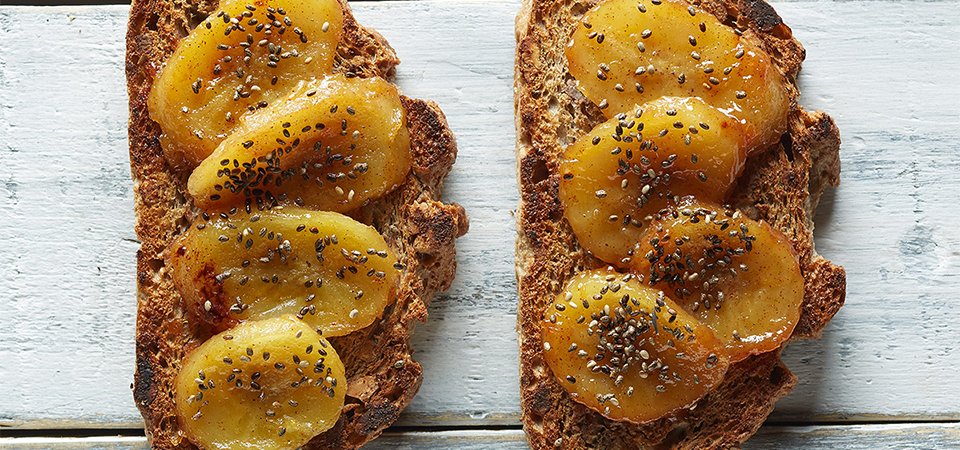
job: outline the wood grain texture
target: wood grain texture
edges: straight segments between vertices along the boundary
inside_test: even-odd
[[[894,448],[904,450],[943,450],[956,448],[956,442],[960,441],[960,424],[898,424],[894,425],[866,425],[787,427],[769,426],[764,428],[745,446],[746,450],[781,448],[807,449],[812,448],[840,448],[846,450],[874,450],[880,448]],[[493,431],[396,432],[387,432],[367,447],[371,450],[434,450],[447,449],[470,450],[521,450],[527,448],[523,432],[519,430]],[[101,437],[92,438],[0,438],[0,448],[67,450],[145,450],[149,448],[144,437]]]
[[[848,269],[848,301],[820,340],[796,343],[786,350],[786,361],[802,382],[779,406],[773,421],[808,421],[960,419],[960,332],[955,325],[960,322],[960,232],[953,203],[960,192],[960,85],[951,81],[960,68],[953,37],[958,30],[955,2],[900,2],[880,0],[831,2],[793,1],[774,4],[809,52],[800,81],[803,104],[831,112],[844,135],[842,186],[824,197],[817,223],[818,250]],[[126,103],[122,64],[126,7],[0,8],[0,168],[0,293],[0,427],[129,427],[141,424],[128,388],[133,374],[134,260],[133,212],[126,143]],[[422,389],[399,423],[405,425],[483,426],[517,423],[519,412],[513,262],[514,220],[510,213],[517,203],[513,152],[512,85],[514,1],[478,2],[421,1],[355,3],[357,20],[383,33],[401,56],[397,82],[407,95],[435,99],[446,113],[460,145],[459,159],[447,183],[445,198],[463,204],[471,218],[471,231],[458,242],[460,269],[452,289],[431,304],[430,321],[418,328],[414,344],[426,372]],[[959,446],[955,428],[942,438]]]

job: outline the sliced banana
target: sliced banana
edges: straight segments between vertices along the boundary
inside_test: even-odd
[[[322,330],[325,336],[341,336],[372,324],[394,300],[399,278],[397,258],[374,228],[337,213],[309,211],[292,207],[248,214],[239,213],[227,219],[219,218],[205,222],[200,221],[174,242],[172,254],[168,258],[173,279],[188,306],[198,316],[218,330],[225,330],[239,322],[293,314],[311,326]]]
[[[282,203],[293,204],[314,209],[344,212],[359,208],[368,201],[381,196],[403,183],[411,167],[410,141],[404,109],[397,88],[381,78],[359,79],[335,75],[303,86],[284,101],[248,119],[217,147],[215,151],[198,166],[188,180],[188,190],[199,207],[209,211],[249,206],[260,209]]]
[[[148,99],[149,116],[162,128],[161,144],[169,160],[180,167],[193,168],[209,155],[226,136],[243,122],[243,118],[253,115],[286,96],[301,83],[330,73],[342,31],[344,18],[338,0],[226,0],[220,3],[218,12],[212,14],[183,39],[158,72]]]
[[[790,336],[800,317],[800,309],[804,296],[804,283],[797,256],[789,240],[767,223],[751,220],[738,211],[713,205],[688,198],[662,216],[642,238],[635,269],[654,288],[663,290],[690,314],[710,327],[725,344],[732,362],[779,348]]]
[[[566,52],[570,73],[576,78],[579,89],[591,100],[601,106],[607,117],[633,110],[635,106],[663,96],[698,97],[738,120],[744,149],[763,148],[778,141],[785,131],[789,99],[786,81],[766,52],[755,44],[748,31],[742,36],[710,14],[702,11],[682,0],[605,0],[586,14],[577,26]]]
[[[291,315],[259,321],[248,322],[212,337],[187,355],[175,380],[176,410],[182,429],[193,442],[202,448],[215,449],[253,448],[262,449],[292,449],[305,444],[313,437],[332,427],[340,416],[346,392],[346,381],[343,364],[331,345],[306,324]]]
[[[634,275],[623,275],[609,268],[583,272],[575,276],[545,311],[543,331],[544,358],[559,382],[576,400],[611,419],[640,423],[651,421],[682,408],[691,406],[721,381],[727,368],[727,359],[723,352],[723,345],[708,328],[673,303],[663,292],[646,286]]]
[[[566,149],[560,168],[561,177],[559,193],[565,214],[581,245],[603,261],[623,267],[631,265],[640,235],[656,214],[680,196],[694,194],[707,200],[721,201],[742,171],[746,157],[738,142],[735,120],[696,98],[662,97],[602,123]]]

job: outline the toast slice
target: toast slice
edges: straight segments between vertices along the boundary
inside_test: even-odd
[[[428,303],[435,293],[449,288],[456,269],[454,241],[468,230],[468,221],[461,206],[439,202],[441,186],[456,157],[456,142],[440,109],[432,102],[403,97],[411,140],[412,169],[402,186],[350,215],[377,228],[404,265],[396,300],[371,326],[331,341],[345,365],[348,382],[347,397],[340,419],[334,427],[313,439],[307,448],[356,448],[375,438],[398,417],[421,385],[422,367],[412,359],[410,340],[416,323],[426,319]],[[147,116],[147,97],[158,67],[187,33],[217,8],[216,2],[137,0],[132,5],[128,28],[126,66],[130,110],[129,133],[131,168],[135,194],[136,232],[142,244],[137,254],[138,311],[136,333],[137,364],[133,396],[144,418],[147,435],[155,448],[193,448],[180,431],[174,407],[173,382],[185,353],[209,337],[211,332],[191,327],[184,305],[164,264],[164,252],[169,243],[188,226],[197,212],[186,192],[187,173],[175,172],[159,145],[160,127]],[[378,34],[356,23],[345,0],[339,1],[345,16],[344,34],[338,46],[334,70],[363,77],[392,77],[399,61],[392,47]]]
[[[781,361],[779,351],[754,356],[731,366],[722,384],[701,400],[694,409],[641,425],[612,421],[572,400],[544,363],[541,330],[543,310],[575,272],[606,265],[582,249],[565,218],[558,194],[559,179],[558,166],[566,146],[605,120],[598,106],[583,97],[568,70],[564,50],[577,23],[599,0],[526,0],[517,19],[517,49],[515,71],[515,96],[518,172],[520,191],[516,264],[519,294],[518,325],[520,340],[522,421],[532,449],[720,448],[737,447],[759,429],[778,399],[790,392],[797,379]],[[760,44],[788,79],[790,99],[789,130],[775,147],[751,157],[728,202],[755,219],[763,219],[784,233],[799,255],[805,283],[801,315],[792,337],[815,337],[845,301],[845,270],[827,261],[814,250],[812,218],[824,188],[839,184],[839,131],[830,117],[820,112],[808,112],[799,106],[796,78],[806,52],[771,6],[761,0],[694,0],[697,9],[715,15],[725,24],[754,31]]]

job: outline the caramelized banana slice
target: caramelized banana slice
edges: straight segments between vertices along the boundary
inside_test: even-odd
[[[309,326],[291,316],[286,316],[242,324],[231,330],[214,336],[186,356],[175,381],[176,410],[182,428],[191,441],[202,448],[238,448],[283,449],[297,448],[336,423],[344,403],[346,384],[343,364],[332,346]]]
[[[359,79],[337,75],[302,88],[285,101],[252,117],[221,143],[214,153],[200,164],[189,178],[188,189],[198,206],[207,210],[225,210],[236,205],[255,204],[261,208],[289,200],[298,205],[314,209],[344,212],[363,206],[366,201],[383,195],[403,182],[411,166],[410,141],[400,97],[395,87],[381,78]]]
[[[683,0],[605,0],[587,14],[578,26],[566,51],[570,72],[577,80],[580,90],[591,100],[600,105],[607,117],[633,110],[634,106],[662,96],[701,97],[707,103],[736,118],[742,125],[741,135],[744,149],[761,148],[777,141],[786,129],[786,119],[789,99],[785,80],[768,55],[749,38],[750,32],[741,37],[711,14],[699,11]]]
[[[199,223],[176,241],[169,262],[173,279],[185,301],[196,314],[219,330],[227,329],[240,321],[295,314],[311,326],[322,329],[325,336],[341,336],[370,325],[394,299],[399,273],[397,259],[375,229],[340,214],[285,208]]]
[[[732,361],[739,361],[753,354],[759,354],[778,348],[791,334],[799,318],[804,292],[804,284],[797,256],[787,238],[764,222],[758,222],[745,217],[740,212],[685,199],[682,205],[670,211],[643,236],[639,255],[646,255],[636,258],[638,270],[653,287],[664,290],[685,309],[712,329],[725,344]]]
[[[677,196],[692,194],[708,200],[721,201],[742,170],[746,156],[739,148],[733,119],[696,98],[662,97],[601,124],[567,148],[560,168],[561,178],[559,192],[566,216],[582,246],[604,261],[621,266],[629,265],[635,251],[635,245],[649,220]]]
[[[182,41],[156,76],[148,101],[149,116],[159,124],[163,132],[161,144],[168,157],[179,165],[192,168],[210,154],[223,139],[241,122],[241,118],[257,111],[288,95],[300,83],[331,71],[344,20],[339,2],[335,0],[226,0],[220,3],[220,10],[207,18]]]
[[[675,410],[691,406],[723,379],[728,363],[721,344],[709,329],[677,306],[660,291],[644,286],[635,276],[619,274],[610,268],[579,273],[569,282],[566,288],[546,310],[543,331],[544,358],[561,385],[579,402],[611,419],[640,423],[658,419]]]

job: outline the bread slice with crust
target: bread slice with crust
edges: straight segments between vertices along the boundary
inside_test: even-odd
[[[435,293],[449,288],[456,268],[454,241],[468,230],[468,221],[461,206],[440,202],[441,186],[456,157],[456,142],[439,107],[431,102],[403,97],[411,140],[412,169],[402,186],[350,215],[378,229],[404,265],[396,300],[378,321],[364,329],[331,341],[345,364],[348,381],[347,400],[336,426],[313,439],[306,448],[356,448],[375,438],[398,417],[421,385],[422,367],[412,359],[411,336],[417,323],[426,320],[428,303]],[[184,354],[211,335],[210,331],[193,327],[164,263],[164,252],[169,243],[187,227],[197,212],[185,190],[188,173],[176,172],[166,159],[159,143],[160,127],[147,116],[147,97],[158,68],[183,37],[217,7],[217,3],[200,0],[171,1],[157,0],[135,0],[131,8],[127,37],[126,68],[130,110],[129,133],[131,169],[134,182],[137,234],[142,244],[137,254],[138,304],[134,398],[144,418],[147,435],[155,448],[193,448],[180,431],[174,407],[173,383]],[[391,78],[399,61],[391,46],[378,34],[356,23],[345,0],[340,1],[346,20],[335,63],[335,72],[352,72],[358,76]]]
[[[520,191],[516,264],[519,294],[518,325],[520,340],[522,421],[532,449],[545,449],[712,448],[737,447],[759,429],[778,399],[790,392],[797,379],[781,361],[779,351],[753,356],[732,366],[721,385],[702,399],[693,410],[640,425],[613,421],[571,399],[544,362],[541,331],[544,309],[574,273],[605,265],[581,248],[564,216],[558,193],[559,180],[558,165],[566,146],[604,120],[600,110],[579,92],[568,70],[564,50],[577,23],[599,0],[526,0],[517,19],[517,49],[515,71],[515,96],[518,172]],[[789,81],[790,100],[789,129],[776,147],[752,157],[728,202],[744,211],[751,218],[764,220],[787,235],[798,254],[805,282],[801,316],[792,337],[815,337],[843,304],[845,293],[845,271],[817,254],[813,241],[813,216],[823,189],[839,184],[839,132],[832,119],[824,113],[807,111],[799,106],[796,79],[806,52],[771,6],[761,0],[693,0],[698,10],[709,12],[728,25],[752,32]]]

